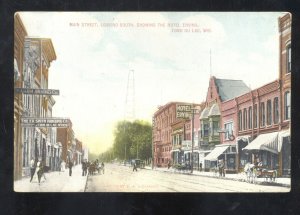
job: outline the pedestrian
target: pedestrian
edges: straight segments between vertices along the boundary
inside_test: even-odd
[[[200,164],[200,172],[202,172],[202,161]]]
[[[85,159],[83,162],[82,160],[82,176],[85,176],[87,171],[87,163]]]
[[[101,168],[104,175],[104,163],[102,161],[101,166]]]
[[[30,182],[31,182],[35,173],[36,167],[36,163],[34,159],[32,158],[30,162],[30,171],[31,177]]]
[[[37,170],[36,168],[38,178],[38,182],[40,185],[41,177],[44,175],[44,179],[46,180],[46,178],[44,174],[44,168],[42,163],[40,158],[39,161],[37,163]]]
[[[222,159],[220,160],[219,161],[218,167],[219,169],[219,176],[221,176],[225,177],[225,168],[224,170],[225,165],[223,159]]]
[[[171,167],[171,163],[172,162],[168,161],[168,169]]]
[[[133,171],[137,171],[137,166],[135,162],[134,161],[133,167]]]
[[[69,176],[72,176],[72,170],[73,164],[71,160],[69,160],[68,169],[69,167]]]

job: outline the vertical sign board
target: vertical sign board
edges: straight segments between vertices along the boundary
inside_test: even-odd
[[[192,109],[191,111],[192,107],[190,104],[177,104],[176,107],[176,118],[187,119],[191,117]]]

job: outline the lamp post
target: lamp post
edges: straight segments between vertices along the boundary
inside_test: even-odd
[[[194,160],[194,156],[193,151],[194,153],[193,149],[194,151],[194,117],[195,113],[198,113],[199,109],[197,107],[193,107],[191,108],[192,116],[192,130],[191,128],[192,132],[192,146],[191,161],[191,173],[193,173],[193,166]]]

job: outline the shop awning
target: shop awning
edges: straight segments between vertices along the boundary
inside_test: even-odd
[[[228,149],[229,145],[224,145],[226,146],[220,145],[217,146],[203,159],[213,161],[218,160],[218,157],[222,154]]]
[[[290,137],[290,129],[286,130],[284,130],[280,132],[279,131],[278,140],[278,151],[281,151],[283,142],[283,138]]]
[[[272,132],[274,133],[261,134],[244,148],[242,149],[245,150],[263,150],[278,154],[279,150],[278,145],[278,132]]]

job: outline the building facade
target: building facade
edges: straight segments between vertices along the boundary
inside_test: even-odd
[[[22,156],[23,140],[21,122],[21,117],[23,113],[23,99],[22,94],[14,94],[14,180],[21,179],[22,175],[22,171],[23,163]],[[24,47],[25,37],[27,36],[27,32],[20,17],[18,13],[16,13],[14,19],[14,87],[22,87],[23,73],[23,69]]]
[[[231,142],[227,142],[225,143],[221,141],[222,135],[227,135],[226,137],[231,139],[232,134],[229,135],[221,129],[223,121],[222,109],[224,109],[223,104],[230,107],[229,101],[238,96],[250,91],[250,88],[241,80],[219,79],[213,76],[210,79],[205,103],[205,107],[200,116],[200,150],[204,156],[204,161],[203,166],[207,172],[211,168],[215,168],[219,160],[225,160],[225,168],[232,170],[236,169],[236,145]],[[226,129],[232,129],[233,123],[228,119],[226,119]]]
[[[66,162],[66,163],[70,160],[72,160],[72,162],[75,157],[75,151],[76,147],[75,136],[74,132],[72,128],[72,123],[70,119],[69,124],[69,126],[67,127],[61,128],[57,128],[57,142],[61,143],[62,147],[61,156],[62,161]]]

